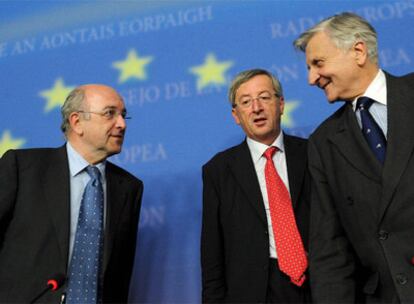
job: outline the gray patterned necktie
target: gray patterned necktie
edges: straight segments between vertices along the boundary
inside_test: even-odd
[[[103,189],[100,177],[100,172],[98,168],[93,166],[89,166],[85,169],[91,178],[85,188],[80,208],[73,252],[68,275],[69,278],[66,301],[68,304],[77,303],[99,303],[99,287],[100,267],[102,263],[103,241]]]

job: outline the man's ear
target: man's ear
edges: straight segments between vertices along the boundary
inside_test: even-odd
[[[72,112],[69,116],[69,118],[68,118],[71,129],[73,132],[79,135],[82,135],[83,133],[83,126],[82,121],[80,117],[81,114],[78,112]]]
[[[282,116],[284,112],[285,100],[284,102],[284,97],[282,96],[280,97],[279,98],[279,103],[280,113]]]
[[[368,59],[368,49],[366,43],[362,41],[359,41],[355,42],[352,48],[355,58],[356,61],[359,66],[363,66],[366,62]]]
[[[240,120],[237,113],[235,108],[232,108],[232,115],[236,123],[236,124],[240,125]]]

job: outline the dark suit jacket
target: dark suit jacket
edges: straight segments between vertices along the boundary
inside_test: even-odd
[[[317,302],[332,303],[342,302],[393,303],[410,303],[414,302],[414,218],[414,74],[398,78],[386,74],[387,89],[388,127],[386,160],[383,167],[378,162],[369,148],[362,134],[350,104],[346,104],[323,123],[309,139],[309,164],[313,182],[310,243],[310,267],[312,294]]]
[[[46,287],[46,282],[56,273],[67,274],[68,260],[70,213],[70,189],[68,160],[65,146],[58,148],[18,150],[7,152],[0,160],[0,302],[14,302],[27,303]],[[127,172],[107,161],[106,169],[107,191],[107,211],[104,241],[103,284],[103,302],[126,302],[134,257],[138,222],[143,187],[142,182]],[[58,303],[65,285],[58,292],[48,293],[38,301]]]
[[[202,281],[202,302],[265,302],[268,284],[269,256],[269,241],[267,220],[262,196],[257,176],[247,143],[245,141],[239,145],[218,154],[203,166],[203,217],[201,247]],[[306,248],[309,207],[307,199],[307,179],[306,168],[307,164],[306,149],[306,140],[286,135],[284,139],[291,197],[299,229]]]

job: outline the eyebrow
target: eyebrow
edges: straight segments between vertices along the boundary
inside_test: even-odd
[[[117,107],[115,106],[106,106],[101,110],[112,109],[117,109]],[[126,108],[123,108],[120,110],[125,111],[126,111]]]
[[[261,91],[256,95],[262,95],[260,94],[267,93],[272,94],[271,91],[265,90]],[[242,95],[238,98],[248,97],[252,97],[252,95],[248,94],[244,94]]]
[[[262,90],[264,91],[261,91],[258,95],[265,93],[267,93],[271,94],[271,91],[266,90]]]
[[[325,58],[323,57],[317,57],[313,58],[310,62],[314,64],[319,61],[325,61]]]

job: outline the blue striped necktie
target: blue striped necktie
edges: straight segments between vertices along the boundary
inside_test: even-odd
[[[102,262],[103,244],[103,189],[100,177],[101,177],[99,169],[93,166],[88,166],[86,170],[90,177],[90,181],[86,185],[81,203],[78,222],[75,237],[75,241],[68,275],[69,279],[67,291],[66,303],[70,304],[75,303],[99,303],[99,287],[100,267]]]
[[[369,111],[370,106],[375,102],[373,99],[366,97],[360,97],[357,101],[357,109],[359,109],[361,117],[362,131],[365,138],[370,148],[373,152],[377,159],[383,164],[385,160],[386,150],[386,139],[381,129],[374,119]]]

